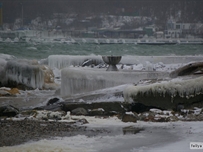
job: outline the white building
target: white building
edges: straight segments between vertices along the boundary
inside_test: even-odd
[[[202,23],[178,23],[174,21],[170,20],[167,23],[167,30],[165,32],[165,38],[176,38],[185,37],[193,35],[193,36],[196,35],[199,28],[200,27],[203,25]]]

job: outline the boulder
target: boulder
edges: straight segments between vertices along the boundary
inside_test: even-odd
[[[92,116],[101,116],[105,114],[105,110],[103,108],[99,108],[97,109],[93,109],[89,111],[89,115]]]
[[[141,113],[148,111],[152,108],[152,107],[144,105],[145,104],[137,103],[132,103],[130,107],[130,109],[132,112]]]
[[[76,120],[76,124],[81,125],[90,123],[85,119],[84,118]]]
[[[64,111],[64,104],[62,103],[54,103],[56,104],[51,104],[44,106],[39,107],[35,107],[34,110],[42,110],[55,111]]]
[[[0,107],[0,117],[3,117],[1,116],[6,117],[12,117],[16,116],[19,112],[19,109],[16,108],[10,105],[6,106],[4,106]]]
[[[203,121],[203,113],[202,113],[197,116],[195,117],[197,117],[197,121]]]
[[[141,119],[139,120],[146,121],[154,121],[155,115],[153,112],[145,112],[141,114],[139,118]]]
[[[80,107],[80,108],[73,109],[71,112],[71,114],[76,115],[87,115],[88,113],[86,109]]]
[[[12,89],[8,90],[8,92],[14,95],[19,94],[20,94],[20,92],[18,88],[10,88]]]
[[[2,87],[4,88],[0,88],[0,96],[15,96],[16,94],[20,94],[19,90],[16,88],[10,88],[12,89],[8,88]]]
[[[130,112],[126,112],[122,117],[122,121],[125,122],[132,122],[136,123],[138,119],[138,115],[135,113]]]
[[[61,100],[59,98],[55,97],[50,99],[49,100],[46,105],[48,106],[51,105],[56,104]]]
[[[108,116],[111,115],[111,116],[114,115],[121,113],[119,114],[123,114],[127,110],[129,105],[128,103],[114,102],[94,102],[90,103],[86,102],[71,102],[71,100],[66,100],[63,102],[64,106],[64,111],[71,111],[80,107],[85,108],[83,109],[88,109],[88,115],[90,115],[92,109],[94,111],[92,112],[98,111],[100,113],[105,113],[103,114]],[[102,110],[101,108],[102,106]]]
[[[145,129],[141,128],[137,128],[133,126],[128,126],[123,128],[123,133],[124,135],[129,134],[136,134]]]

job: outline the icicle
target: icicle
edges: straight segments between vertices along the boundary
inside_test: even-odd
[[[30,61],[8,61],[6,67],[6,76],[9,81],[11,81],[15,82],[19,84],[23,84],[29,87],[36,88],[40,88],[41,90],[44,84],[44,74],[42,70],[39,65],[33,65],[28,62]]]

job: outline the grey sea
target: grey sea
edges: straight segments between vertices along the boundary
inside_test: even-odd
[[[92,55],[90,54],[99,55],[119,55],[123,56],[127,55],[140,56],[172,56],[199,55],[203,55],[203,45],[178,44],[170,45],[140,45],[131,43],[117,44],[107,44],[79,43],[71,44],[46,42],[48,43],[0,43],[0,53],[2,53],[12,55],[18,58],[31,59],[42,59],[46,58],[50,55]]]

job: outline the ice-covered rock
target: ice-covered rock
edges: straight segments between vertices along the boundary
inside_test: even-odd
[[[148,106],[153,106],[162,108],[166,109],[177,108],[178,104],[190,104],[194,102],[203,102],[203,76],[199,77],[185,80],[177,79],[172,80],[167,82],[167,81],[160,83],[155,83],[146,85],[136,86],[132,86],[132,85],[124,89],[123,93],[125,101],[131,101],[132,98],[135,102],[138,102]]]
[[[4,84],[5,80],[5,69],[7,61],[4,59],[0,58],[0,79],[1,77],[0,81],[0,85],[3,84]]]
[[[136,83],[141,80],[144,79],[157,79],[164,78],[168,76],[168,72],[150,72],[152,73],[146,72],[138,72],[128,71],[130,72],[122,71],[104,71],[107,69],[101,69],[81,68],[76,68],[68,67],[70,68],[66,68],[62,69],[61,76],[61,95],[64,96],[70,96],[76,94],[86,93],[92,91],[101,89],[120,85],[130,83]]]
[[[37,61],[21,60],[9,60],[6,65],[5,69],[5,73],[6,83],[5,85],[12,86],[20,84],[26,86],[26,87],[44,89],[42,88],[48,87],[48,84],[53,84],[54,82],[54,75],[51,69],[43,65],[39,65]]]
[[[48,119],[55,120],[61,120],[63,116],[64,117],[66,115],[64,111],[52,111],[42,110],[40,111],[35,111],[35,115],[34,113],[33,117],[39,120],[50,120]]]
[[[16,59],[15,58],[14,56],[6,54],[0,54],[0,79],[1,77],[0,82],[0,86],[4,84],[5,84],[6,80],[6,67],[7,61],[12,60]]]

